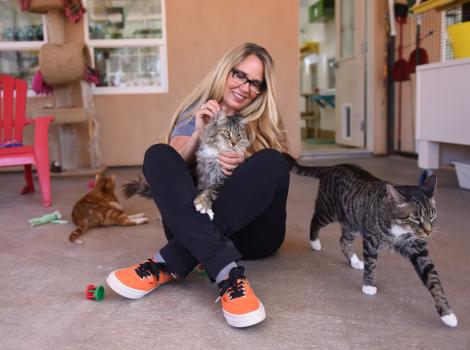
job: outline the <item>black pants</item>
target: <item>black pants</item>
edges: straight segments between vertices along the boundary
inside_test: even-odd
[[[211,221],[208,215],[199,213],[195,210],[193,202],[197,194],[197,190],[187,164],[171,146],[164,144],[155,144],[146,151],[143,168],[144,175],[151,188],[154,200],[160,210],[166,234],[170,241],[159,251],[166,262],[168,271],[173,272],[182,278],[188,275],[198,263],[202,263],[211,278],[215,278],[220,270],[230,263],[239,259],[259,259],[274,253],[282,244],[285,234],[286,205],[289,183],[289,173],[287,165],[279,152],[271,149],[266,149],[256,153],[239,166],[225,182],[213,207],[215,218]]]

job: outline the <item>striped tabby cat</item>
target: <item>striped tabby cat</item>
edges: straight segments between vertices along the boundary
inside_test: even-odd
[[[72,219],[77,228],[70,234],[69,239],[72,242],[81,244],[83,242],[77,238],[91,228],[102,226],[111,226],[115,225],[122,226],[130,226],[143,224],[149,221],[143,214],[139,214],[128,216],[122,209],[114,193],[115,185],[115,176],[107,177],[96,175],[94,188],[78,201],[74,206],[72,212]]]
[[[318,195],[315,206],[315,212],[311,220],[310,231],[310,239],[311,247],[318,252],[322,248],[319,239],[319,230],[330,223],[339,222],[342,227],[340,242],[341,249],[353,269],[364,269],[362,292],[373,296],[377,292],[375,271],[379,250],[386,248],[395,250],[410,260],[423,283],[432,295],[437,311],[446,325],[452,327],[457,326],[457,319],[449,305],[434,265],[428,254],[426,239],[430,236],[433,224],[437,216],[435,201],[433,197],[437,180],[435,175],[428,177],[422,186],[395,186],[379,179],[357,166],[348,164],[326,167],[318,167],[300,166],[289,154],[284,155],[291,169],[298,174],[320,179]],[[358,234],[362,234],[364,263],[353,251],[353,241]]]
[[[209,215],[211,221],[214,216],[212,209],[212,205],[216,198],[221,187],[227,178],[222,172],[217,159],[219,153],[224,151],[233,152],[244,152],[250,144],[244,128],[245,123],[242,117],[238,116],[226,116],[224,112],[220,111],[214,119],[209,122],[201,136],[198,148],[196,152],[196,168],[197,188],[200,192],[196,197],[194,201],[194,206],[198,212]],[[139,180],[128,182],[122,186],[124,195],[128,198],[136,194],[146,197],[152,198],[151,190],[148,184],[139,178]]]

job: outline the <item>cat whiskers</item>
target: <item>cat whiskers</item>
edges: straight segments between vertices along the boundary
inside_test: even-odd
[[[432,233],[444,234],[447,232],[443,231],[440,227],[433,227],[433,229]]]
[[[439,227],[434,227],[432,232],[433,233],[429,235],[430,240],[431,240],[437,243],[438,241],[437,236],[448,233],[446,231],[442,231]]]

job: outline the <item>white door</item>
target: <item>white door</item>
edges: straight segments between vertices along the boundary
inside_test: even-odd
[[[366,79],[365,74],[365,13],[365,0],[335,0],[336,52],[336,96],[335,101],[336,109],[335,128],[336,130],[335,135],[336,143],[343,145],[359,147],[365,147],[365,83]]]

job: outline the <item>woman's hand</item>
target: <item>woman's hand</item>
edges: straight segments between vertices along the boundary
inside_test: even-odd
[[[218,112],[220,111],[220,107],[219,103],[215,100],[209,100],[200,107],[200,108],[195,114],[195,129],[198,134],[201,135],[205,127],[211,119],[215,117]]]
[[[245,157],[244,153],[240,152],[221,152],[218,157],[219,164],[221,167],[222,172],[227,176],[230,176],[236,168],[237,167],[244,161]]]
[[[217,113],[221,108],[217,101],[213,100],[209,100],[204,104],[194,113],[195,119],[195,130],[191,136],[180,135],[172,138],[169,143],[182,157],[188,164],[193,161],[196,150],[198,146],[199,138],[208,122],[215,117]]]

